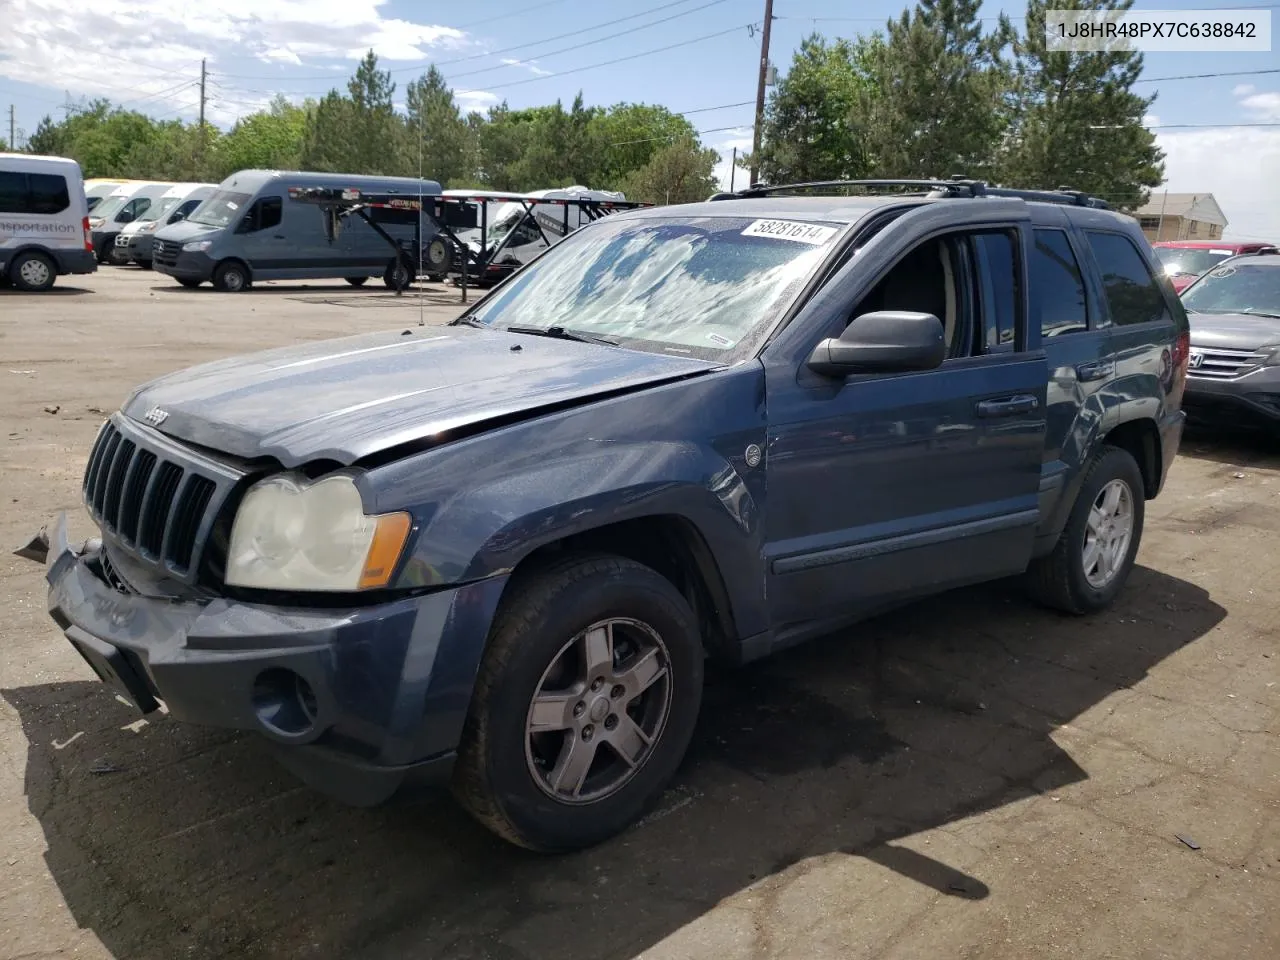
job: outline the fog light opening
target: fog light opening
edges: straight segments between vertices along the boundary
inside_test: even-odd
[[[276,667],[260,673],[254,683],[252,698],[254,709],[260,723],[268,730],[277,734],[293,737],[305,735],[314,729],[318,712],[315,692],[307,680],[292,670]]]

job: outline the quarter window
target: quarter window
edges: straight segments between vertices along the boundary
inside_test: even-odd
[[[1013,241],[1008,233],[989,233],[974,235],[974,250],[979,282],[981,336],[986,352],[1014,343],[1016,326],[1017,280]]]
[[[1107,305],[1113,323],[1120,326],[1163,320],[1166,312],[1166,305],[1162,294],[1146,263],[1135,246],[1127,237],[1117,234],[1094,232],[1087,232],[1087,238],[1102,276]]]
[[[0,172],[0,213],[47,215],[59,213],[70,205],[69,191],[64,177],[50,174],[27,174],[16,172]]]
[[[1030,267],[1029,291],[1033,314],[1039,313],[1041,334],[1044,338],[1088,330],[1085,289],[1080,268],[1065,231],[1050,229],[1036,229],[1034,233],[1034,245]]]

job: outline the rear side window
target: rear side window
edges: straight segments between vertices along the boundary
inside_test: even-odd
[[[1080,268],[1064,231],[1051,229],[1036,229],[1034,233],[1034,246],[1029,272],[1029,291],[1033,314],[1039,312],[1042,337],[1049,337],[1088,330],[1085,289]]]
[[[976,234],[973,238],[976,265],[978,269],[982,328],[981,335],[986,353],[997,347],[1014,344],[1015,336],[1017,290],[1014,248],[1010,235],[1005,233]]]
[[[27,174],[15,172],[0,172],[0,213],[52,215],[61,212],[71,204],[65,177],[49,174]]]
[[[1127,237],[1117,234],[1087,231],[1086,235],[1103,280],[1106,300],[1112,322],[1120,326],[1163,320],[1166,310],[1165,301],[1155,280],[1135,245]]]

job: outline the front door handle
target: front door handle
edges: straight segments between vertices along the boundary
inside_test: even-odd
[[[1114,372],[1114,363],[1107,361],[1094,361],[1081,364],[1076,367],[1077,378],[1082,381],[1094,381],[1106,378]]]
[[[273,239],[283,239],[281,240],[287,239],[286,235],[280,234],[273,234]]]
[[[976,412],[979,417],[986,418],[1008,417],[1033,412],[1038,406],[1038,400],[1035,396],[1027,395],[1020,395],[1006,398],[986,400],[978,402],[976,406]]]

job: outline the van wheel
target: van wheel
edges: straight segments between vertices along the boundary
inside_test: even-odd
[[[213,275],[213,284],[217,290],[227,292],[241,292],[250,286],[250,278],[247,268],[242,263],[233,260],[224,262],[218,266]]]
[[[354,287],[360,287],[364,285],[369,278],[366,276],[360,276],[358,277],[349,277],[345,278],[347,283]]]
[[[153,260],[137,260],[136,263],[142,270],[148,271],[153,269]]]
[[[18,290],[30,292],[43,292],[53,287],[56,277],[56,266],[46,255],[36,252],[26,252],[16,256],[9,266],[8,274],[13,284]]]
[[[1052,553],[1033,562],[1026,577],[1029,594],[1045,605],[1071,614],[1088,614],[1108,607],[1123,586],[1134,565],[1143,529],[1145,505],[1143,476],[1133,456],[1123,449],[1103,445],[1091,461],[1067,523]]]
[[[412,282],[409,271],[401,261],[393,260],[388,265],[384,274],[384,283],[387,288],[397,291],[402,291],[408,288]]]
[[[192,278],[176,278],[178,283],[184,287],[191,289],[197,288],[201,285],[202,281]]]
[[[511,596],[503,600],[480,668],[453,778],[454,795],[480,822],[510,842],[539,852],[565,851],[597,844],[628,827],[658,798],[686,753],[699,710],[703,683],[703,651],[693,610],[670,582],[650,568],[614,555],[570,559],[510,586]]]
[[[107,264],[110,260],[111,253],[113,241],[105,240],[99,242],[96,252],[96,259],[99,264]]]

